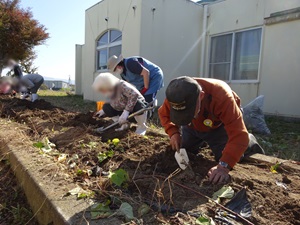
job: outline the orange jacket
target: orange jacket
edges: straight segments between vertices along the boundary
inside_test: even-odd
[[[205,93],[204,98],[201,103],[201,109],[197,118],[195,118],[189,126],[194,129],[200,132],[210,132],[217,128],[223,124],[228,136],[228,142],[224,148],[222,156],[220,160],[226,162],[233,168],[236,163],[238,162],[248,146],[249,140],[248,133],[243,120],[243,116],[240,107],[240,99],[234,91],[224,82],[220,80],[205,78],[194,78],[200,85]],[[180,128],[170,121],[170,105],[166,98],[163,104],[158,110],[161,123],[169,137],[176,133],[180,133]]]

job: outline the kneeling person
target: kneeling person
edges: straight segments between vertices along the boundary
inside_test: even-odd
[[[44,77],[38,74],[27,74],[29,75],[22,76],[19,81],[17,86],[19,87],[18,90],[21,94],[21,99],[24,99],[28,97],[31,97],[31,101],[34,102],[38,99],[38,95],[37,93],[39,89],[44,82]]]
[[[96,116],[101,117],[105,116],[110,117],[115,121],[119,121],[120,125],[122,125],[119,130],[127,129],[129,127],[127,121],[130,114],[138,111],[147,106],[144,98],[136,88],[132,85],[125,81],[119,79],[110,73],[102,73],[97,76],[93,84],[93,89],[99,92],[108,99],[108,102],[104,104],[103,109],[97,112]],[[145,135],[147,128],[146,123],[147,115],[146,111],[142,114],[134,117],[137,123],[136,133],[140,135]]]
[[[241,158],[246,150],[249,144],[253,146],[258,143],[254,141],[249,142],[249,137],[252,140],[253,135],[249,135],[243,120],[243,116],[240,107],[240,99],[234,91],[224,82],[220,80],[212,79],[184,77],[180,77],[171,81],[166,91],[166,99],[159,111],[159,116],[163,127],[170,138],[170,144],[174,150],[178,150],[182,147],[189,151],[197,152],[203,141],[207,142],[212,150],[219,165],[211,169],[208,174],[210,179],[213,183],[221,183],[229,178],[229,172]]]

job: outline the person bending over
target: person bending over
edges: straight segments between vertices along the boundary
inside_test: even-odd
[[[129,128],[128,119],[127,121],[129,115],[140,110],[145,107],[146,107],[146,103],[145,99],[137,89],[132,85],[125,81],[119,79],[110,73],[102,73],[97,76],[92,86],[94,90],[102,94],[108,101],[103,105],[103,109],[97,112],[95,116],[102,117],[111,117],[115,122],[119,121],[121,128],[116,131],[124,130]],[[142,114],[134,117],[137,123],[136,133],[140,135],[145,135],[147,128],[146,123],[147,117],[147,113],[145,112]]]
[[[118,57],[114,55],[108,61],[108,69],[117,76],[121,76],[122,79],[130,83],[136,87],[145,98],[145,100],[149,103],[156,100],[156,96],[158,91],[164,86],[163,76],[163,72],[160,67],[156,65],[148,60],[139,56],[134,57],[124,58],[121,56]]]
[[[170,138],[170,144],[174,150],[178,150],[182,148],[197,154],[203,141],[207,142],[214,153],[215,159],[219,164],[208,171],[209,180],[214,183],[221,183],[228,180],[229,176],[229,172],[242,157],[247,149],[249,153],[265,153],[259,145],[253,135],[248,133],[243,120],[243,115],[240,106],[240,99],[237,95],[225,82],[216,79],[183,77],[179,77],[171,81],[166,91],[166,99],[159,110],[159,115],[161,123]]]
[[[20,93],[20,95],[21,99],[25,99],[30,97],[31,101],[34,102],[38,99],[38,95],[37,93],[39,89],[44,82],[44,77],[38,74],[29,74],[24,76],[19,80],[18,86],[18,90]]]

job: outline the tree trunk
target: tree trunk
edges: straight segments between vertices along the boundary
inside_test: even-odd
[[[2,73],[3,67],[4,66],[0,65],[0,77],[2,77]]]

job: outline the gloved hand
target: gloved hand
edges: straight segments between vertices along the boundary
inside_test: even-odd
[[[127,122],[127,120],[129,115],[129,111],[126,110],[125,109],[119,118],[118,123],[119,121],[120,126],[121,125]]]
[[[148,89],[144,87],[140,92],[143,96],[148,90]]]
[[[105,115],[105,112],[102,110],[100,110],[94,114],[94,117],[99,117],[100,118]]]
[[[125,123],[119,128],[118,128],[114,130],[118,132],[123,131],[129,129],[129,123]]]

